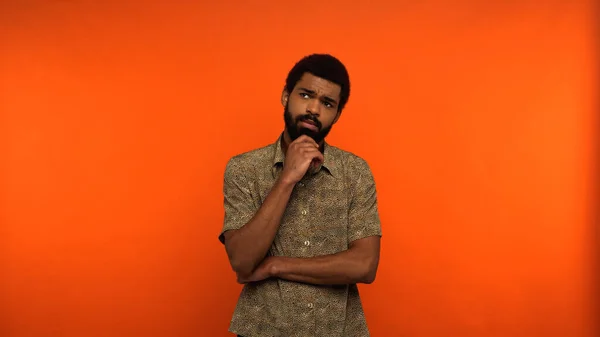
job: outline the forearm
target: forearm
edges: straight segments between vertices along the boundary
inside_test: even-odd
[[[275,277],[291,281],[307,283],[319,285],[332,285],[366,283],[370,283],[374,281],[377,265],[377,259],[362,253],[357,250],[350,249],[336,254],[307,258],[274,257],[272,271]]]
[[[243,274],[250,274],[258,264],[263,260],[271,246],[279,227],[293,189],[295,184],[282,180],[278,180],[274,185],[261,206],[254,216],[248,223],[238,230],[234,231],[227,236],[226,241],[226,249],[230,259],[233,268],[236,273]]]

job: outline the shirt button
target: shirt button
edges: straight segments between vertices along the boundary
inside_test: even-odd
[[[306,210],[302,210],[301,214],[304,215],[308,214],[307,213],[307,211]]]
[[[304,187],[304,183],[300,182],[298,184],[300,187]]]
[[[307,246],[311,245],[310,244],[310,241],[308,240],[307,240],[303,243]]]
[[[314,307],[313,303],[308,303],[308,307],[312,309],[313,307],[314,309]]]

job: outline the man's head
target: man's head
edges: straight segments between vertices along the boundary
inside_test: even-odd
[[[332,126],[338,119],[349,98],[350,90],[350,84],[348,72],[343,64],[333,56],[325,54],[313,54],[303,58],[292,68],[287,77],[281,100],[284,107],[284,118],[286,129],[292,141],[304,134],[309,135],[319,144],[327,135]]]

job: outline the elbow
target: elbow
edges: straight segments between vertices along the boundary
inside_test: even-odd
[[[228,251],[228,256],[231,268],[239,276],[245,277],[252,274],[254,267],[251,262],[244,258],[239,256],[239,254],[235,254],[232,252]]]
[[[230,258],[230,263],[233,270],[236,274],[243,277],[251,275],[253,271],[253,267],[252,264],[247,262],[242,259],[238,258]]]
[[[235,231],[225,233],[227,234],[225,241],[225,247],[229,262],[232,269],[235,273],[242,276],[246,276],[251,274],[254,267],[250,261],[241,254],[239,249],[235,245],[234,241],[235,241],[234,237]]]
[[[375,281],[377,272],[378,265],[378,261],[374,259],[369,259],[365,264],[362,272],[361,279],[361,283],[367,284],[371,284]]]
[[[370,272],[370,271],[366,273],[365,274],[363,277],[362,283],[367,284],[371,284],[375,281],[376,277],[376,272]]]

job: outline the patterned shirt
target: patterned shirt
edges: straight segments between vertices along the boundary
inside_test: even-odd
[[[294,188],[269,254],[273,256],[301,257],[305,258],[338,253],[348,249],[351,241],[371,236],[381,236],[381,231],[375,184],[371,171],[365,160],[347,151],[325,144],[324,149],[324,163],[315,173],[306,175]],[[246,337],[311,337],[361,337],[370,336],[356,284],[342,285],[313,285],[272,278],[260,282],[245,284],[241,293],[230,324],[229,331]],[[259,208],[282,171],[284,159],[281,135],[276,142],[270,145],[234,156],[227,163],[224,176],[224,224],[219,239],[223,244],[225,231],[240,228],[248,222]]]

